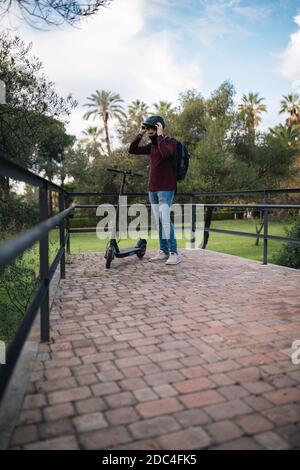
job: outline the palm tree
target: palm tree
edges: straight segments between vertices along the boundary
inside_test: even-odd
[[[85,136],[82,140],[81,138],[81,143],[85,144],[91,151],[92,156],[95,157],[99,155],[99,153],[105,153],[102,143],[106,141],[103,139],[102,135],[104,131],[103,129],[100,129],[95,126],[91,126],[86,129],[83,133]]]
[[[169,115],[176,111],[175,110],[171,102],[163,101],[162,100],[157,103],[154,103],[153,105],[155,113],[165,118]]]
[[[110,141],[108,129],[108,120],[111,119],[116,118],[120,121],[127,116],[126,115],[122,107],[119,103],[123,102],[119,94],[104,90],[99,91],[97,89],[96,92],[86,99],[90,101],[84,105],[90,107],[90,110],[83,115],[84,119],[88,120],[92,115],[94,120],[97,116],[102,120],[104,125],[105,135],[107,150],[110,155],[111,152]]]
[[[266,105],[261,102],[266,98],[259,98],[257,93],[253,93],[251,92],[247,95],[243,94],[242,99],[242,103],[238,107],[239,111],[245,116],[246,120],[246,124],[249,131],[254,134],[257,127],[261,120],[261,113],[266,111],[267,109]]]
[[[128,106],[128,112],[130,119],[134,121],[138,124],[142,121],[144,120],[148,113],[148,105],[142,101],[138,100],[137,100],[130,103],[132,104]]]
[[[293,125],[287,127],[281,124],[277,125],[274,129],[270,129],[270,131],[273,135],[279,139],[282,144],[286,147],[299,146],[300,140],[300,125],[292,124]]]
[[[283,95],[283,99],[280,104],[281,104],[281,108],[279,112],[279,114],[286,112],[290,114],[290,116],[287,120],[287,125],[290,126],[293,124],[300,124],[300,98],[298,94],[296,93],[292,93],[288,95]]]

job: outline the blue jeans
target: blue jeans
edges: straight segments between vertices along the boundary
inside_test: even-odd
[[[170,191],[161,191],[149,192],[149,200],[153,208],[155,217],[156,223],[159,227],[160,250],[167,254],[173,252],[178,254],[177,247],[177,243],[174,232],[174,226],[170,219],[170,208],[172,205],[173,197],[174,199],[175,190]]]

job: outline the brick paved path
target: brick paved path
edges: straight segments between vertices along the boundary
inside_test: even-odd
[[[208,251],[185,251],[182,264],[167,267],[164,263],[148,263],[149,254],[142,262],[134,257],[114,261],[110,270],[104,270],[103,254],[72,255],[72,264],[67,264],[67,279],[62,282],[51,315],[53,345],[41,345],[35,369],[32,374],[20,417],[11,444],[13,448],[38,449],[66,448],[71,449],[190,449],[211,448],[234,449],[280,449],[300,447],[300,365],[293,365],[290,358],[292,341],[300,338],[300,272]]]

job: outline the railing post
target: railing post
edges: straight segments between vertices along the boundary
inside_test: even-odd
[[[48,342],[50,337],[49,304],[49,254],[48,233],[40,239],[40,278],[46,290],[46,294],[40,308],[40,317],[41,339],[42,342]],[[48,190],[47,183],[43,181],[43,185],[39,189],[39,200],[40,222],[48,218]]]
[[[70,221],[69,214],[66,218],[66,232],[68,237],[67,244],[66,250],[67,248],[67,254],[70,254]],[[65,198],[65,207],[68,207],[69,205],[68,195],[66,195]]]
[[[62,247],[65,241],[65,220],[63,219],[60,224],[60,229],[59,227],[60,233],[60,248]],[[60,262],[60,277],[61,279],[65,279],[65,248]],[[59,193],[59,211],[62,212],[65,208],[65,201],[64,192]]]
[[[191,234],[191,248],[194,249],[195,247],[195,233],[194,235],[195,229],[196,212],[195,201],[195,197],[194,194],[191,198],[192,219]]]
[[[263,217],[264,225],[264,235],[263,254],[263,264],[267,264],[268,262],[268,238],[267,240],[268,232],[268,207],[264,207],[264,213]],[[269,199],[268,196],[268,192],[266,191],[264,191],[264,204],[268,204]]]

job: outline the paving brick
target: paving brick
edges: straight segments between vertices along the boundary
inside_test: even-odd
[[[23,404],[23,409],[39,408],[47,404],[47,399],[45,394],[42,394],[39,393],[31,395],[30,394],[26,396],[24,401]]]
[[[185,410],[178,412],[174,415],[179,422],[184,428],[193,426],[202,425],[210,422],[211,418],[203,411],[199,409],[192,409],[188,410]]]
[[[126,443],[131,441],[131,437],[125,427],[120,426],[109,429],[100,430],[96,431],[82,434],[79,437],[80,442],[83,449],[91,450],[108,449],[118,445]]]
[[[202,378],[196,378],[188,380],[178,382],[174,383],[174,387],[181,393],[191,393],[197,391],[203,390],[210,389],[215,387],[215,385],[212,381],[205,377],[200,377]]]
[[[92,431],[104,428],[108,426],[108,423],[104,416],[105,415],[101,412],[94,412],[89,414],[85,414],[73,418],[73,423],[78,433]]]
[[[211,374],[222,373],[227,372],[241,368],[239,367],[241,366],[234,361],[232,360],[221,360],[221,361],[214,363],[210,364],[206,364],[202,367],[205,367]]]
[[[105,400],[110,408],[117,408],[119,407],[132,405],[136,403],[137,401],[135,397],[132,392],[122,392],[120,393],[110,394],[106,396],[105,395]]]
[[[111,425],[119,425],[131,423],[138,420],[139,416],[136,412],[133,407],[121,407],[123,408],[119,408],[112,410],[110,410],[105,413],[105,416],[108,421]]]
[[[13,437],[12,441],[12,445],[23,445],[30,442],[35,441],[38,439],[38,435],[37,426],[35,425],[28,425],[26,426],[20,426],[16,428]]]
[[[292,402],[300,401],[300,389],[294,388],[286,388],[271,392],[270,392],[263,394],[264,398],[265,398],[270,401],[276,405],[283,405]]]
[[[20,415],[19,420],[19,424],[25,425],[30,424],[38,423],[38,422],[42,421],[42,415],[41,410],[37,408],[38,409],[33,409],[23,410]]]
[[[91,396],[91,392],[89,388],[87,387],[78,387],[74,388],[52,392],[48,394],[49,403],[54,405],[57,404],[64,403],[72,401],[81,400]]]
[[[183,376],[177,371],[168,371],[164,372],[161,372],[157,374],[147,375],[144,378],[145,382],[152,386],[163,385],[167,383],[170,383],[177,382],[183,379]]]
[[[75,414],[74,406],[70,403],[66,403],[62,404],[53,406],[45,407],[43,411],[45,419],[48,421],[57,420],[66,417],[71,416]]]
[[[215,421],[218,421],[232,418],[232,417],[250,413],[252,410],[247,404],[240,400],[233,400],[231,401],[227,401],[223,403],[207,406],[205,407],[204,411],[210,415]]]
[[[159,443],[162,447],[162,449],[175,450],[186,450],[204,448],[208,446],[211,442],[211,439],[207,433],[200,427],[191,427],[191,428],[184,430],[168,434],[169,435],[159,437],[158,440]]]
[[[143,379],[141,378],[129,378],[131,379],[126,379],[119,382],[120,387],[124,390],[130,390],[132,391],[137,390],[143,388],[145,388],[147,385]]]
[[[118,368],[122,370],[122,368],[128,367],[137,366],[149,363],[151,361],[150,360],[147,356],[143,356],[139,355],[139,356],[134,355],[133,357],[128,357],[120,359],[118,359],[115,361]]]
[[[220,387],[218,388],[218,392],[222,394],[225,397],[230,400],[242,398],[250,394],[249,393],[244,387],[243,387],[236,385],[230,385],[228,386]]]
[[[120,389],[116,382],[105,382],[101,383],[98,383],[94,385],[91,386],[92,391],[95,396],[102,396],[116,393],[116,392],[120,391]]]
[[[163,385],[159,385],[154,387],[153,390],[159,397],[163,398],[167,397],[174,396],[178,395],[178,391],[172,386],[169,384],[165,384]]]
[[[217,403],[224,401],[224,397],[221,396],[217,391],[213,390],[206,390],[208,391],[204,391],[180,396],[179,398],[182,403],[188,408],[193,408],[202,407],[210,404]]]
[[[273,431],[267,431],[261,433],[254,436],[256,441],[266,449],[271,450],[285,450],[290,448],[290,446],[287,441],[286,441]]]
[[[48,369],[45,373],[47,379],[49,380],[58,379],[70,376],[71,375],[71,371],[70,368],[64,367],[59,367],[61,368],[53,369]]]
[[[244,400],[250,407],[257,411],[259,411],[267,409],[273,407],[273,404],[260,396],[255,396],[251,395],[246,397],[245,396]]]
[[[231,371],[228,373],[229,377],[233,378],[236,382],[242,383],[242,384],[246,382],[258,381],[261,377],[259,369],[256,367],[248,367],[250,368],[245,368],[234,371]]]
[[[107,406],[102,398],[98,397],[94,397],[84,400],[76,401],[75,404],[75,408],[78,414],[86,414],[98,411],[101,411],[106,410]]]
[[[50,421],[44,422],[39,424],[38,428],[38,432],[41,439],[45,440],[63,435],[68,435],[73,434],[74,430],[71,419],[60,419],[62,420]]]
[[[281,406],[274,406],[266,410],[262,411],[262,414],[278,426],[292,423],[296,423],[300,421],[300,408],[299,403],[291,403]]]
[[[242,436],[243,432],[237,425],[232,422],[228,420],[223,420],[225,421],[220,421],[206,425],[205,428],[207,431],[213,438],[217,443],[225,442],[226,441],[236,439]]]
[[[208,371],[201,366],[194,366],[196,367],[192,367],[182,368],[180,371],[181,374],[188,378],[192,378],[206,376],[209,374]]]
[[[162,434],[167,433],[178,430],[180,427],[178,423],[173,416],[158,416],[153,418],[140,420],[137,422],[130,425],[129,426],[130,431],[136,439],[140,439],[158,436]]]
[[[260,395],[266,392],[268,392],[274,390],[274,388],[268,383],[262,380],[260,381],[243,383],[243,387],[251,393],[255,395]]]
[[[172,397],[146,402],[139,404],[136,408],[141,415],[146,418],[151,417],[167,414],[173,413],[182,409],[182,405],[173,397]]]
[[[248,434],[255,434],[272,429],[274,425],[267,419],[261,415],[257,413],[253,414],[251,414],[243,416],[237,416],[234,421],[239,426]]]
[[[53,380],[44,381],[40,381],[36,383],[36,388],[37,392],[45,393],[63,389],[68,388],[76,387],[77,383],[74,377],[64,377],[66,378],[62,378]]]

